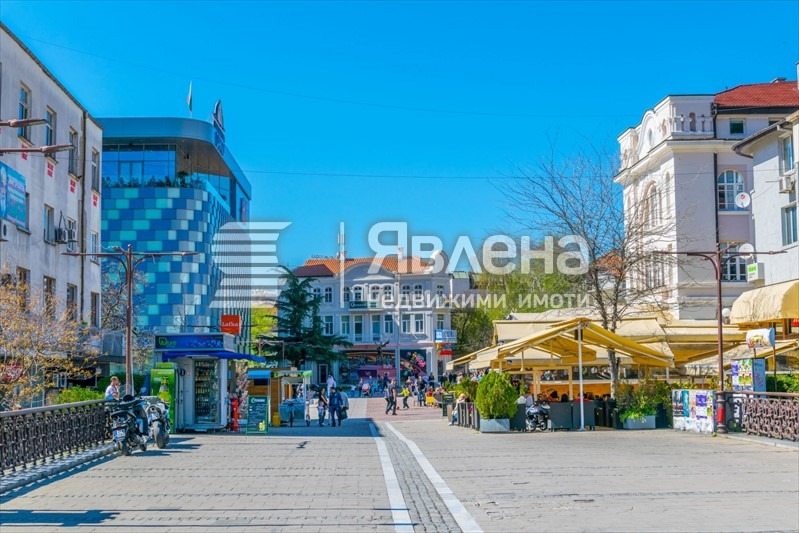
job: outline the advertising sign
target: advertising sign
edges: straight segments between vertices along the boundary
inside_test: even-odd
[[[162,367],[151,369],[151,395],[157,396],[162,400],[166,402],[169,408],[169,415],[171,423],[170,433],[176,433],[177,426],[176,411],[176,400],[177,396],[176,385],[176,368],[174,364],[170,363],[158,363]],[[169,368],[164,366],[169,364]]]
[[[673,424],[674,430],[709,434],[713,432],[714,391],[703,390],[677,389],[672,391]]]
[[[234,335],[241,335],[242,323],[241,315],[222,315],[221,318],[220,330],[224,333],[228,333]]]
[[[440,330],[436,329],[434,333],[434,341],[444,343],[457,343],[457,332],[454,330]]]
[[[23,227],[27,227],[26,212],[26,185],[24,176],[0,161],[0,217],[4,218],[9,221]]]
[[[401,382],[404,383],[404,382],[410,374],[424,375],[430,372],[427,367],[427,355],[425,350],[400,350]]]
[[[266,435],[268,431],[269,396],[255,396],[249,395],[247,405],[247,419],[246,434],[257,434]]]
[[[734,391],[743,391],[766,392],[765,365],[765,359],[742,359],[731,362],[731,366],[732,386]]]
[[[213,333],[209,334],[177,334],[155,335],[155,351],[164,351],[173,350],[203,352],[206,351],[217,351],[221,350],[234,351],[234,344],[232,335],[224,333]]]
[[[747,345],[749,349],[766,348],[775,348],[775,328],[764,328],[762,329],[758,329],[747,331],[746,338]]]

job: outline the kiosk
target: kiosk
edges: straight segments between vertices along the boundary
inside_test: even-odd
[[[247,360],[264,363],[266,358],[236,352],[234,348],[234,336],[227,333],[210,333],[206,334],[173,334],[155,335],[155,350],[164,363],[170,362],[174,363],[175,401],[175,431],[210,431],[226,429],[229,423],[229,397],[231,392],[235,393],[236,384],[234,367],[228,363],[234,360]]]

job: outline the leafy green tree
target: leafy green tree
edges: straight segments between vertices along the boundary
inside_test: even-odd
[[[293,366],[299,367],[307,361],[331,362],[345,357],[335,347],[351,345],[346,339],[337,335],[325,335],[324,326],[319,312],[321,297],[313,294],[311,289],[316,278],[299,278],[292,271],[282,266],[284,283],[276,304],[277,312],[277,336],[263,335],[258,338],[268,341],[280,341],[284,346],[269,346],[273,351],[284,350],[286,360]]]

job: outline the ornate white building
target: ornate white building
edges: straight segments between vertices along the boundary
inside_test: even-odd
[[[658,235],[651,247],[666,251],[715,251],[717,241],[724,248],[737,249],[738,245],[748,242],[759,248],[752,222],[753,178],[752,159],[735,153],[732,146],[746,137],[782,120],[799,106],[799,91],[796,83],[778,79],[770,83],[744,85],[713,95],[669,95],[645,113],[639,125],[628,129],[619,136],[621,168],[614,180],[624,186],[624,206],[627,213],[640,219],[643,227]],[[698,257],[676,263],[652,262],[650,270],[627,282],[661,288],[658,297],[674,317],[710,319],[716,316],[716,279],[712,265]],[[748,289],[746,259],[731,257],[723,262],[721,271],[723,307],[729,307],[740,294]],[[742,193],[747,193],[748,198],[735,200]]]

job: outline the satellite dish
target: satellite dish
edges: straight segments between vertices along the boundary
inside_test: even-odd
[[[735,205],[739,208],[744,209],[749,206],[751,202],[751,198],[749,194],[745,192],[741,192],[736,195],[735,200]]]
[[[748,243],[743,243],[738,248],[738,252],[746,255],[740,255],[745,259],[751,259],[752,255],[755,250],[752,244]]]

